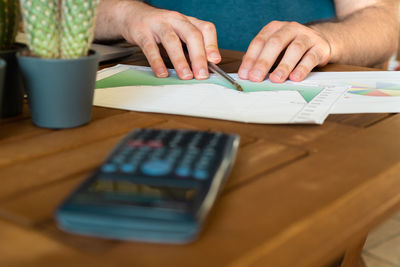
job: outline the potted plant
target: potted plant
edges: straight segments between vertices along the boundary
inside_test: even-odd
[[[70,128],[85,124],[90,121],[98,62],[98,53],[89,50],[93,35],[96,12],[99,0],[36,0],[20,0],[25,32],[27,36],[29,50],[17,55],[28,97],[28,102],[33,122],[38,126],[48,128]]]
[[[22,113],[23,97],[23,92],[22,83],[19,71],[16,57],[16,53],[24,47],[16,44],[15,39],[19,24],[20,19],[19,0],[0,0],[0,58],[6,61],[6,73],[4,79],[4,87],[3,91],[0,91],[0,117],[8,117],[20,114]]]

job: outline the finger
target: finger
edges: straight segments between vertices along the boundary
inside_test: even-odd
[[[319,64],[322,57],[316,48],[312,48],[306,53],[300,62],[289,76],[290,80],[295,81],[301,81],[305,79],[305,78],[312,70],[315,67]]]
[[[203,21],[193,17],[188,17],[189,21],[196,27],[200,30],[203,36],[205,48],[207,56],[208,61],[215,63],[219,63],[221,60],[221,56],[218,47],[217,35],[216,28],[214,24],[210,22]]]
[[[204,46],[204,42],[202,34],[196,27],[187,20],[182,20],[177,23],[177,21],[172,22],[172,26],[178,35],[186,44],[189,53],[189,57],[191,62],[193,73],[196,79],[205,79],[209,77],[208,66],[206,54]]]
[[[264,27],[256,37],[252,40],[246,53],[244,57],[241,65],[239,68],[238,74],[241,79],[248,79],[248,74],[250,70],[254,65],[257,59],[265,46],[265,43],[270,37],[273,34],[285,25],[285,23],[277,21],[273,21]]]
[[[187,80],[193,78],[193,74],[184,55],[180,39],[173,29],[168,25],[161,25],[156,33],[161,42],[165,49],[180,79]]]
[[[256,36],[251,42],[247,51],[243,58],[243,59],[238,71],[238,74],[241,79],[248,79],[249,72],[252,68],[257,60],[258,57],[262,50],[265,45],[265,43],[264,39],[258,36]]]
[[[296,38],[289,44],[283,57],[279,64],[273,72],[269,75],[269,79],[273,82],[278,82],[276,83],[284,82],[288,77],[291,72],[296,66],[297,64],[308,50],[309,50],[312,45],[311,41],[308,37],[303,35]]]
[[[158,46],[156,42],[151,34],[137,33],[135,33],[135,43],[141,48],[149,63],[153,71],[157,77],[167,77],[168,75],[168,71],[162,59]]]
[[[249,72],[248,78],[252,81],[259,82],[265,79],[266,76],[276,60],[281,53],[296,36],[296,34],[293,29],[284,27],[272,35],[267,41],[262,51],[258,57],[257,60],[252,68]]]

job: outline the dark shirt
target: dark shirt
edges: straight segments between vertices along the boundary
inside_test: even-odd
[[[220,48],[230,49],[242,51],[246,51],[251,41],[264,26],[273,20],[286,21],[296,21],[300,23],[306,23],[319,20],[329,19],[335,17],[335,12],[333,0],[234,0],[193,0],[189,1],[181,0],[148,0],[146,2],[156,7],[177,11],[186,15],[192,16],[202,20],[213,22],[217,29],[218,43]]]

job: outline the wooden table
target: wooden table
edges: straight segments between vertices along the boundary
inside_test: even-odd
[[[369,230],[400,208],[400,114],[331,115],[322,126],[308,125],[258,125],[189,117],[124,111],[95,107],[91,124],[79,128],[66,130],[50,130],[38,128],[32,125],[26,106],[23,116],[0,121],[0,266],[94,266],[320,266],[326,266],[345,253],[346,257],[342,266],[355,266],[365,237]],[[57,229],[53,220],[53,212],[62,199],[90,173],[104,158],[121,137],[136,127],[181,128],[234,132],[240,134],[242,140],[237,160],[229,180],[198,241],[188,245],[177,246],[122,242],[76,236],[64,233]],[[237,71],[242,53],[225,51],[222,65],[225,70],[231,72]],[[357,67],[330,65],[320,70],[365,70]],[[146,64],[142,57],[136,56],[124,62],[132,64]]]

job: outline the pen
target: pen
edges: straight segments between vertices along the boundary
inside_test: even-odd
[[[243,91],[242,87],[238,84],[236,80],[229,76],[228,74],[215,64],[210,62],[208,62],[208,67],[210,71],[218,75],[229,82],[230,83],[239,91]]]

